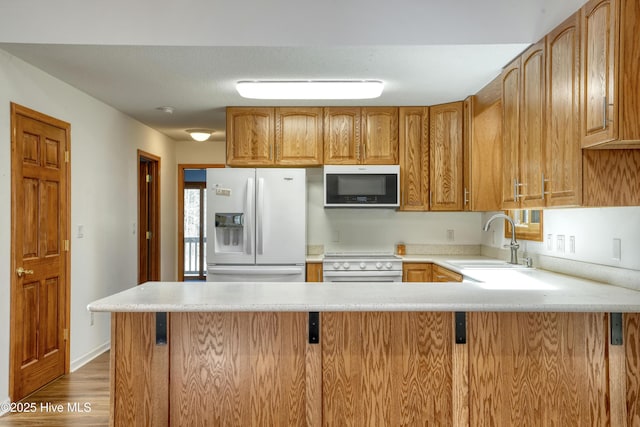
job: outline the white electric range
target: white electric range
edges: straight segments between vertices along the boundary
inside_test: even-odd
[[[402,259],[398,256],[391,253],[377,252],[332,252],[324,254],[323,265],[323,274],[324,282],[402,282]]]

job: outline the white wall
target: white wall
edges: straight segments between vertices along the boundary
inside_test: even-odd
[[[215,141],[197,142],[188,140],[175,142],[176,164],[226,164],[226,145],[225,141]]]
[[[135,285],[137,277],[137,242],[134,227],[137,222],[137,148],[161,156],[162,279],[174,280],[176,276],[176,172],[175,151],[172,140],[89,96],[0,50],[0,261],[0,294],[7,296],[0,299],[0,402],[8,398],[10,283],[10,232],[11,228],[10,215],[10,102],[14,102],[71,123],[71,187],[72,195],[71,218],[71,346],[70,357],[73,367],[82,363],[90,356],[104,347],[110,338],[109,314],[96,314],[94,326],[89,325],[91,317],[85,308],[89,302]],[[77,238],[78,225],[84,225],[84,238]]]
[[[543,227],[545,242],[523,241],[520,248],[530,253],[609,266],[636,270],[640,270],[640,207],[622,207],[618,208],[585,208],[544,210]],[[496,221],[492,224],[490,232],[482,233],[482,243],[487,246],[498,247],[508,243],[508,239],[504,238],[504,221]],[[621,257],[618,261],[612,257],[614,237],[621,240]],[[564,236],[565,246],[564,252],[557,249],[558,235]],[[575,253],[570,253],[569,236],[575,236]],[[551,249],[546,245],[551,235]],[[488,213],[483,215],[483,221],[489,218]],[[495,242],[492,241],[494,234],[495,229]]]
[[[322,168],[307,169],[308,193],[308,218],[307,245],[324,245],[326,251],[359,250],[393,252],[395,244],[401,242],[409,244],[460,245],[466,244],[479,245],[481,238],[481,213],[447,212],[398,212],[392,209],[350,209],[346,208],[332,209],[324,209],[323,205]],[[454,241],[448,241],[446,233],[448,229],[454,230]]]

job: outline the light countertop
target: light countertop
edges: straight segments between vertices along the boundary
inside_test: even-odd
[[[434,262],[455,270],[474,280],[460,283],[216,283],[150,282],[91,303],[87,308],[92,311],[113,312],[200,312],[251,311],[511,311],[584,312],[640,312],[640,292],[622,287],[608,285],[535,269],[499,270],[468,270],[456,268],[445,261],[451,257],[437,256],[419,259],[424,262]],[[476,259],[485,257],[463,257],[467,259]]]

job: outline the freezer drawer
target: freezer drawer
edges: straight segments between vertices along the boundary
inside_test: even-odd
[[[305,264],[300,265],[272,266],[236,266],[222,265],[208,266],[207,277],[208,282],[305,282]]]

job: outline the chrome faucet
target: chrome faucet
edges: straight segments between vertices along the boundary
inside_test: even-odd
[[[511,241],[508,246],[511,251],[511,257],[510,264],[518,264],[517,257],[517,252],[520,246],[516,239],[516,227],[514,222],[512,218],[507,215],[500,213],[498,213],[489,218],[485,225],[483,227],[483,231],[488,231],[490,227],[491,222],[498,218],[502,218],[506,220],[511,224],[512,234]]]

